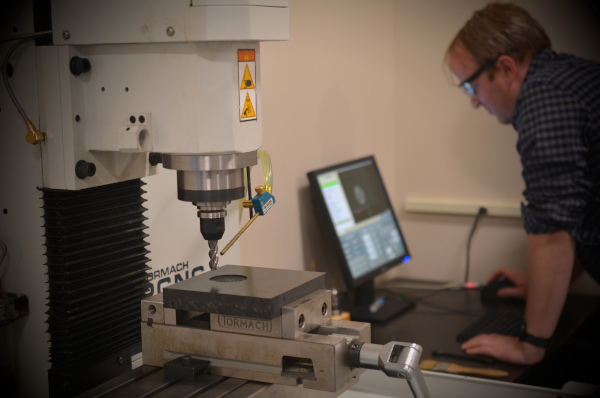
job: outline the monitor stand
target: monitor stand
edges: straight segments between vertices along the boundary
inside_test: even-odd
[[[363,322],[368,322],[383,323],[413,308],[416,303],[400,295],[393,295],[389,297],[376,296],[373,281],[369,281],[362,285],[354,291],[355,299],[355,306],[351,313],[351,320]]]

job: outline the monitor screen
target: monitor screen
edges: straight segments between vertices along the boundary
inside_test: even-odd
[[[392,267],[409,261],[410,257],[404,238],[390,202],[374,158],[371,156],[313,171],[308,174],[315,210],[327,243],[341,268],[347,288],[353,290],[366,283],[371,283],[374,278]]]

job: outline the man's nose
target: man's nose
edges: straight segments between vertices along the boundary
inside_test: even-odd
[[[472,107],[475,109],[479,107],[481,104],[481,103],[477,98],[473,97],[470,98],[470,99]]]

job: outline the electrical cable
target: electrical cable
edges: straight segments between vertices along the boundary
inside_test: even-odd
[[[469,281],[470,261],[470,251],[471,243],[472,239],[480,218],[482,215],[487,214],[487,209],[484,207],[480,207],[476,216],[471,230],[469,236],[467,246],[466,261],[465,278],[464,282],[466,285]]]
[[[19,103],[12,90],[8,81],[8,77],[7,68],[10,57],[18,47],[32,40],[46,35],[51,34],[51,31],[46,31],[33,34],[28,34],[27,37],[22,39],[18,41],[10,47],[5,56],[2,65],[2,74],[3,82],[10,97],[12,101],[17,108],[17,110],[24,120],[26,124],[30,121],[26,114],[24,110]]]
[[[7,253],[7,248],[6,244],[2,241],[0,241],[0,249],[2,249],[2,251],[0,254],[0,270],[2,269],[2,265],[6,257]],[[0,278],[0,296],[1,298],[3,293],[1,277]]]
[[[0,38],[0,43],[5,42],[23,39],[28,39],[39,38],[39,37],[52,34],[52,31],[41,31],[39,32],[29,33],[11,36],[3,37]]]
[[[251,167],[246,167],[247,182],[247,186],[248,200],[252,200],[251,180]],[[249,207],[249,214],[251,220],[253,216],[253,206]]]
[[[2,249],[2,253],[0,253],[0,268],[6,256],[7,252],[7,248],[6,244],[2,241],[0,241],[0,248]]]

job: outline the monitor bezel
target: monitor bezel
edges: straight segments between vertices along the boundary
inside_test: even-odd
[[[325,233],[325,240],[338,264],[345,282],[346,286],[349,290],[355,290],[364,285],[373,281],[375,277],[383,274],[393,268],[403,264],[405,259],[410,260],[410,251],[390,200],[383,179],[376,162],[375,157],[372,155],[317,169],[307,173],[312,198],[318,223]],[[350,268],[343,251],[339,237],[335,231],[335,227],[331,218],[322,192],[317,179],[319,175],[366,161],[371,162],[374,168],[377,181],[382,192],[383,198],[387,207],[391,212],[397,229],[404,245],[406,253],[381,265],[374,270],[355,279],[352,275]]]

